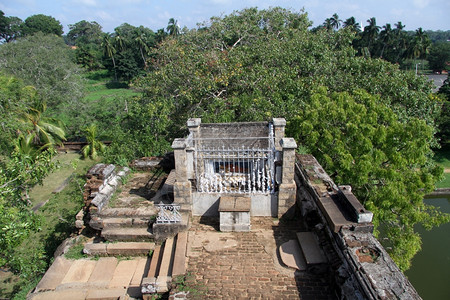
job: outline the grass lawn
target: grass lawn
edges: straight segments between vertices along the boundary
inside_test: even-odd
[[[76,153],[60,153],[53,159],[59,162],[59,168],[45,178],[42,185],[38,185],[31,189],[30,194],[31,201],[34,206],[40,203],[49,199],[54,195],[53,192],[54,191],[63,184],[65,180],[73,174],[82,174],[88,166],[91,166],[96,162],[90,159],[81,159],[80,154]]]
[[[440,149],[436,150],[434,158],[434,161],[438,164],[446,169],[450,169],[450,145],[445,145]],[[444,179],[436,184],[437,189],[438,188],[450,188],[450,172],[447,170],[447,173],[444,173]]]
[[[108,102],[117,98],[118,97],[130,97],[140,94],[133,90],[128,88],[126,84],[118,82],[111,82],[110,80],[111,78],[106,70],[101,70],[99,71],[94,71],[86,74],[87,83],[86,88],[87,94],[85,98],[88,102],[103,101]]]

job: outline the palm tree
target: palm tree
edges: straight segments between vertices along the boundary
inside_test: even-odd
[[[399,62],[400,56],[401,58],[407,49],[408,41],[406,34],[402,29],[406,27],[400,21],[394,25],[397,27],[393,30],[394,32],[395,37],[396,41],[395,46],[397,52],[397,56],[395,62]]]
[[[380,40],[382,41],[383,45],[383,47],[380,54],[380,58],[382,58],[385,50],[386,46],[391,44],[393,37],[393,31],[390,24],[388,22],[387,24],[383,26],[383,30],[380,33]]]
[[[16,141],[15,139],[14,148],[15,152],[20,154],[23,155],[27,155],[33,157],[42,150],[42,147],[38,149],[34,143],[36,133],[32,132],[26,135],[22,134],[20,134]]]
[[[45,148],[50,147],[54,145],[61,144],[65,139],[65,134],[62,122],[56,119],[43,116],[46,110],[46,104],[42,101],[36,101],[33,105],[28,108],[24,113],[21,120],[31,125],[32,129],[30,130],[30,134],[33,134],[33,142],[36,144],[43,144]]]
[[[366,21],[370,24],[364,27],[363,38],[364,39],[367,41],[367,48],[370,50],[372,44],[376,39],[377,38],[380,27],[376,25],[376,18],[374,17],[371,18]]]
[[[115,76],[115,80],[117,81],[116,65],[115,62],[114,55],[116,52],[116,50],[112,43],[111,36],[109,33],[105,33],[103,37],[103,42],[102,40],[101,46],[103,49],[103,54],[108,57],[112,59]]]
[[[340,28],[342,21],[341,19],[340,21],[338,14],[336,13],[334,13],[332,17],[330,19],[331,24],[332,28],[338,30]]]
[[[115,45],[118,50],[123,51],[125,48],[125,42],[123,37],[120,31],[116,31],[115,33],[114,42]]]
[[[326,18],[323,24],[323,26],[326,30],[327,28],[327,31],[331,31],[333,28],[333,27],[332,23],[331,18]]]
[[[142,60],[143,60],[145,70],[147,67],[147,63],[144,54],[143,49],[148,54],[150,50],[145,40],[145,35],[142,31],[138,30],[137,31],[136,33],[137,35],[135,39],[135,42],[139,48]]]
[[[354,32],[359,32],[360,30],[359,23],[357,23],[354,17],[351,17],[347,19],[343,22],[343,27],[345,28],[349,28]]]
[[[98,153],[103,153],[105,149],[105,145],[101,141],[97,140],[97,127],[95,124],[91,124],[90,126],[85,129],[86,137],[88,144],[83,147],[81,151],[84,158],[91,157],[92,159],[96,159],[98,155]]]
[[[177,20],[173,19],[175,18],[170,18],[168,23],[167,30],[170,36],[171,35],[175,36],[179,35],[180,32]]]

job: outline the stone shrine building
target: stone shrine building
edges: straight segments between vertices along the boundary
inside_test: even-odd
[[[185,138],[176,138],[171,146],[174,150],[176,179],[174,186],[174,203],[180,204],[182,209],[191,211],[193,216],[219,216],[219,211],[248,211],[250,216],[263,216],[282,217],[295,204],[296,186],[294,180],[295,150],[297,146],[293,138],[285,138],[285,128],[286,122],[284,118],[275,118],[270,122],[218,123],[202,123],[200,118],[192,118],[187,121],[189,135]]]

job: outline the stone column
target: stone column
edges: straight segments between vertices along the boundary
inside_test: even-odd
[[[188,179],[195,179],[194,162],[195,157],[194,156],[195,149],[198,149],[200,145],[200,139],[201,134],[200,130],[201,118],[190,118],[187,122],[187,126],[190,132],[188,140],[191,139],[193,140],[188,141],[186,150],[187,158],[187,175]]]
[[[177,138],[172,144],[172,148],[174,149],[175,167],[176,179],[174,185],[174,203],[180,204],[182,210],[191,210],[192,203],[191,188],[191,183],[188,179],[188,175],[186,147],[186,143],[185,139]]]
[[[281,151],[282,149],[281,145],[280,144],[281,139],[284,138],[285,132],[286,120],[283,118],[273,118],[272,122],[273,124],[274,129],[275,147],[277,151]]]
[[[295,170],[295,152],[297,145],[293,138],[282,138],[280,144],[282,148],[282,179],[281,183],[279,187],[278,202],[278,216],[279,218],[286,214],[291,207],[295,205],[296,195],[296,185],[294,180]]]

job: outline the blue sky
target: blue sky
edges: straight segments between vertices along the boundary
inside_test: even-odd
[[[298,11],[304,8],[314,26],[320,25],[327,18],[336,12],[342,20],[354,16],[359,23],[366,25],[366,20],[372,17],[376,17],[379,27],[389,22],[393,25],[398,21],[402,21],[407,30],[414,30],[421,27],[425,30],[450,30],[450,0],[312,0],[296,0],[292,1],[282,0],[194,0],[190,1],[186,0],[48,0],[0,0],[0,9],[8,16],[17,16],[23,20],[32,15],[37,14],[49,15],[59,20],[64,27],[64,32],[68,32],[67,24],[73,24],[81,20],[96,21],[103,27],[103,31],[110,32],[116,27],[125,22],[135,26],[141,25],[156,30],[167,26],[168,20],[172,17],[176,19],[181,27],[195,28],[197,23],[208,20],[212,16],[218,16],[248,7],[267,8],[277,6],[288,8]]]

